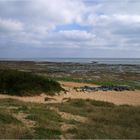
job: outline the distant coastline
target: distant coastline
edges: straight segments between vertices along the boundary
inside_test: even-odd
[[[131,65],[140,65],[140,58],[0,58],[0,61],[28,61],[43,62],[64,62],[79,63],[92,63],[97,64],[95,63],[102,64],[121,64],[124,65],[122,64],[126,65],[124,64],[128,65],[126,64]]]

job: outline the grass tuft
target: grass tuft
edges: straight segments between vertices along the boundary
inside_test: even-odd
[[[35,128],[35,138],[42,139],[59,139],[61,134],[61,131],[56,129],[52,129],[39,127],[37,128]]]

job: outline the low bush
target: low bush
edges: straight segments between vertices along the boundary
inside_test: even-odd
[[[0,70],[0,93],[3,94],[15,95],[22,96],[29,96],[38,95],[42,93],[43,92],[49,95],[53,95],[57,92],[59,92],[64,89],[62,89],[59,83],[49,78],[45,78],[41,76],[35,75],[27,72],[23,72],[15,70]]]

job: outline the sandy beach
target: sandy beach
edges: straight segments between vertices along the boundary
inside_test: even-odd
[[[91,99],[95,100],[111,102],[117,105],[122,105],[124,104],[138,106],[136,105],[140,105],[140,92],[139,90],[131,91],[124,91],[120,92],[114,91],[110,91],[104,92],[106,91],[88,92],[78,92],[72,88],[76,87],[85,86],[85,85],[92,86],[98,86],[96,85],[82,83],[68,82],[60,82],[63,87],[69,91],[65,94],[66,93],[60,93],[60,95],[52,96],[48,96],[42,93],[40,96],[26,97],[22,97],[14,96],[4,95],[0,94],[0,99],[8,98],[21,100],[22,101],[26,102],[43,103],[59,103],[67,101],[69,99]],[[45,98],[49,99],[45,101]]]

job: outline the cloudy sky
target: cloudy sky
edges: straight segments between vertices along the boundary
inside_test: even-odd
[[[30,57],[97,57],[140,57],[140,0],[0,0],[0,58],[13,58],[17,57],[21,58]]]

